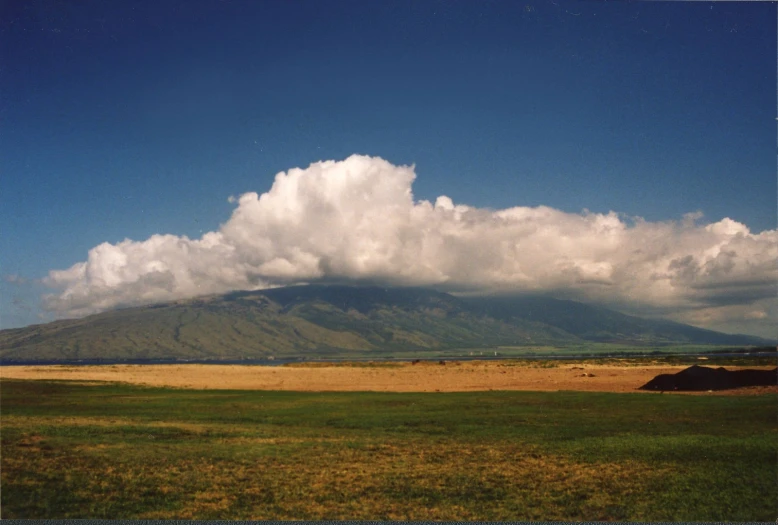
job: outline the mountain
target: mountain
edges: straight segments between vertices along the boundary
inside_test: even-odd
[[[614,342],[633,345],[684,343],[735,345],[765,345],[771,342],[755,337],[724,334],[667,321],[646,320],[599,307],[543,297],[496,297],[462,298],[426,289],[309,285],[203,297],[149,306],[120,309],[83,318],[0,331],[0,357],[4,362],[38,360],[113,359],[255,359],[292,356],[325,357],[352,355],[382,355],[393,351],[537,345],[562,346],[598,342]]]
[[[651,320],[624,314],[606,308],[594,306],[568,300],[560,300],[544,297],[534,296],[530,297],[499,297],[473,298],[466,300],[472,305],[478,307],[493,318],[508,322],[517,319],[541,322],[561,329],[570,334],[587,341],[596,342],[622,343],[631,345],[652,344],[677,344],[681,343],[723,345],[770,345],[771,341],[752,336],[727,334],[666,320]]]

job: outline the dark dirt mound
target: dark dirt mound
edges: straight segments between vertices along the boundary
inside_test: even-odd
[[[771,370],[744,370],[730,371],[721,367],[713,368],[694,365],[675,374],[660,374],[638,389],[645,390],[674,391],[694,391],[723,390],[749,386],[771,386],[778,385],[778,368]]]

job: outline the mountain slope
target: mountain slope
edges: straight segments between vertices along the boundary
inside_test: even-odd
[[[537,296],[523,297],[482,297],[465,299],[470,305],[483,311],[494,318],[509,322],[516,320],[533,320],[554,326],[587,341],[598,342],[622,342],[630,344],[653,344],[686,343],[726,345],[764,345],[770,342],[760,338],[744,335],[732,335],[682,324],[666,320],[650,320],[628,315],[605,308],[567,300],[561,300]]]
[[[461,298],[425,289],[311,285],[212,296],[144,307],[121,309],[79,319],[0,331],[0,357],[3,361],[99,359],[229,359],[295,356],[320,357],[368,352],[378,357],[384,352],[414,349],[479,348],[501,346],[581,344],[590,341],[642,344],[676,342],[753,345],[766,344],[762,339],[733,336],[664,321],[650,321],[579,303],[543,298]]]

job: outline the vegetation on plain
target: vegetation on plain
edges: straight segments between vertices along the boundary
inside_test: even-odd
[[[357,368],[400,368],[406,365],[406,362],[400,361],[309,361],[305,362],[293,362],[285,363],[281,366],[292,368],[324,368],[328,367]]]
[[[767,521],[775,518],[778,439],[775,396],[697,396],[563,392],[379,393],[320,393],[161,389],[106,383],[4,380],[0,383],[2,492],[0,500],[3,518],[247,519],[474,520]]]

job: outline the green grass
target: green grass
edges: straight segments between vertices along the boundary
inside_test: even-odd
[[[3,380],[0,384],[2,419],[2,518],[91,518],[476,520],[773,521],[778,506],[776,397],[772,396],[700,396],[555,392],[503,392],[412,394],[181,390],[70,382]]]
[[[384,361],[312,361],[308,362],[293,362],[285,363],[281,366],[289,368],[322,368],[327,367],[356,368],[400,368],[406,365],[402,362]]]
[[[497,366],[508,367],[555,368],[576,365],[588,364],[595,365],[612,365],[636,367],[647,366],[683,366],[698,365],[708,367],[722,367],[732,366],[745,367],[778,366],[778,362],[774,356],[720,356],[712,355],[703,361],[692,355],[670,355],[666,356],[614,357],[586,357],[575,359],[556,360],[530,359],[514,358],[497,361]]]
[[[613,359],[628,359],[632,356],[647,355],[659,359],[670,357],[694,361],[695,357],[687,354],[708,353],[714,356],[716,352],[737,352],[745,348],[721,345],[691,344],[657,345],[629,345],[614,343],[585,342],[576,344],[538,346],[534,345],[461,348],[449,348],[430,350],[406,350],[387,351],[383,355],[401,358],[442,358],[454,359],[458,357],[485,358],[489,357],[514,358],[518,359],[530,357],[559,356],[582,356],[593,359],[604,359],[614,355]],[[344,359],[371,358],[371,353],[355,352],[349,354],[335,354],[331,357],[340,357]],[[744,354],[740,359],[749,364],[754,357]],[[775,364],[778,354],[766,358]],[[755,350],[766,351],[761,347]]]

